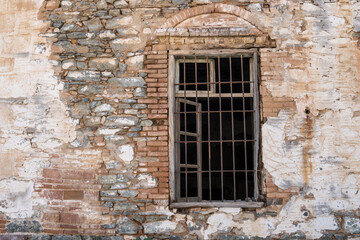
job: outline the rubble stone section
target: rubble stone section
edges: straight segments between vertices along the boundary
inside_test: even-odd
[[[5,1],[0,19],[0,86],[4,89],[0,96],[0,109],[4,114],[0,116],[0,164],[4,167],[0,172],[0,239],[82,240],[171,239],[216,239],[229,240],[252,239],[360,239],[359,183],[357,159],[359,108],[359,53],[360,6],[357,1],[233,0],[177,0],[161,1],[143,0],[44,0],[41,5],[33,0]],[[169,54],[171,50],[248,49],[256,47],[259,51],[259,73],[262,146],[259,169],[261,173],[260,199],[265,205],[260,208],[194,208],[170,209],[169,164]],[[9,182],[14,183],[14,190],[9,187]],[[13,21],[5,20],[8,15]]]

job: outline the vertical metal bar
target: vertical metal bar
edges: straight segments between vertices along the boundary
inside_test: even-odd
[[[259,105],[258,74],[258,68],[257,63],[258,57],[257,52],[254,52],[253,57],[252,73],[253,89],[253,108],[255,116],[254,125],[254,134],[255,136],[254,151],[254,195],[255,201],[257,201],[259,192],[258,185],[258,175],[257,177],[258,171],[258,160],[259,138]]]
[[[201,150],[201,130],[201,110],[202,112],[201,106],[198,102],[198,81],[197,77],[198,73],[197,64],[197,58],[195,55],[195,101],[197,105],[196,106],[196,128],[197,136],[196,140],[197,152],[197,166],[198,164],[197,173],[197,180],[198,188],[197,186],[198,194],[198,200],[200,201],[202,198],[202,182],[201,175],[202,177],[201,168],[201,160],[202,162],[201,155],[202,157]]]
[[[246,117],[245,106],[246,108],[245,101],[245,89],[244,84],[243,61],[243,57],[241,54],[241,74],[242,80],[241,78],[242,83],[242,87],[243,111],[243,118],[244,136],[244,141],[245,165],[245,182],[246,196],[245,200],[248,200],[248,177],[247,158],[247,148],[246,129]]]
[[[186,101],[186,59],[184,55],[183,59],[184,63],[184,128],[185,136],[184,134],[185,142],[185,180],[185,191],[186,203],[188,200],[188,175],[187,156],[187,120]]]
[[[218,56],[218,73],[219,91],[219,109],[220,127],[220,154],[221,176],[221,200],[224,201],[224,188],[223,171],[223,154],[222,129],[222,112],[221,89],[221,75],[220,70],[221,72],[220,61],[220,56]]]
[[[208,152],[209,170],[209,199],[211,202],[212,198],[211,171],[211,145],[210,141],[211,139],[210,134],[211,130],[210,115],[210,93],[211,85],[209,77],[209,60],[207,56],[206,58],[206,62],[207,80],[207,100],[208,104],[207,108],[208,118]]]
[[[230,76],[230,83],[231,109],[231,117],[232,135],[232,149],[233,167],[233,185],[234,197],[234,201],[236,201],[236,176],[235,169],[236,171],[235,160],[235,152],[234,133],[234,116],[233,97],[233,93],[232,69],[232,60],[230,55],[229,57]]]

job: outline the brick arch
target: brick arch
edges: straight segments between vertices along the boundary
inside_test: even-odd
[[[234,5],[229,4],[217,3],[213,3],[208,5],[199,6],[187,9],[181,11],[175,15],[169,18],[161,28],[173,28],[177,25],[185,20],[199,15],[213,13],[218,13],[231,14],[241,18],[253,25],[257,28],[264,33],[268,32],[268,30],[264,23],[256,16],[250,12],[244,9]]]

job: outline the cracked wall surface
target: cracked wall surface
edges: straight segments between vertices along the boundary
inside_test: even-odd
[[[360,47],[360,2],[353,0],[267,0],[231,0],[226,1],[196,0],[143,1],[131,0],[18,0],[12,1],[0,0],[0,201],[0,234],[15,239],[258,239],[356,239],[360,237],[359,187],[360,101],[359,97]],[[261,128],[260,159],[262,208],[170,208],[171,176],[169,121],[169,86],[172,74],[169,70],[169,50],[244,49],[257,48],[259,52],[259,71]]]

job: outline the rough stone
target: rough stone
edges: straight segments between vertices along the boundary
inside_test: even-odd
[[[127,38],[122,38],[116,39],[110,42],[110,45],[114,52],[119,53],[126,51],[133,51],[135,52],[144,49],[146,43],[139,38],[137,37],[131,37]]]
[[[136,234],[138,230],[138,227],[136,223],[128,218],[129,217],[120,217],[120,218],[117,225],[116,232],[120,234]]]
[[[163,233],[170,233],[176,229],[177,223],[166,220],[167,221],[163,221],[144,223],[143,225],[144,229],[144,233],[148,234]]]
[[[356,234],[360,233],[360,220],[359,218],[351,217],[344,217],[344,229],[348,232],[354,234]]]
[[[10,222],[6,227],[6,232],[9,233],[23,232],[26,233],[38,233],[43,231],[43,229],[41,225],[38,221],[30,221],[27,220],[23,221],[18,221]]]
[[[118,61],[116,58],[94,58],[96,59],[91,59],[89,62],[89,66],[90,68],[94,68],[101,71],[108,70],[116,70],[118,67],[119,62]]]
[[[145,84],[145,82],[143,78],[139,77],[129,77],[125,78],[111,78],[109,81],[109,83],[118,84],[125,88],[128,87],[143,87]]]
[[[67,74],[66,79],[74,81],[100,81],[100,73],[96,71],[69,71],[68,76]]]
[[[102,175],[100,176],[99,177],[99,183],[104,184],[112,184],[116,183],[116,175]]]
[[[114,206],[114,210],[123,211],[136,211],[138,210],[138,206],[136,204],[128,202],[124,203],[116,203]]]
[[[138,195],[139,191],[133,190],[120,190],[117,192],[121,195],[119,196],[125,197],[132,198]]]
[[[118,116],[108,116],[104,124],[106,126],[114,128],[118,127],[129,126],[133,126],[137,124],[138,122],[138,118],[131,116],[126,117]]]
[[[94,18],[88,21],[85,21],[83,22],[85,26],[90,30],[88,31],[94,32],[99,31],[104,28],[103,27],[103,26],[99,18]]]

